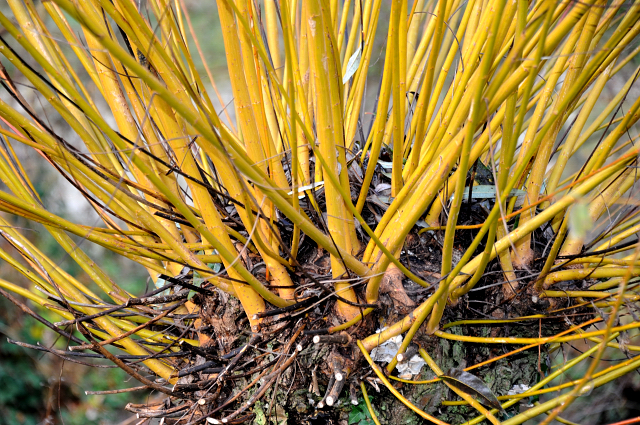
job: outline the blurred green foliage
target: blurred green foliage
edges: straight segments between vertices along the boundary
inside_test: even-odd
[[[141,403],[149,396],[147,392],[124,393],[109,395],[85,395],[84,391],[90,390],[95,391],[123,388],[139,385],[133,381],[119,368],[99,369],[66,362],[52,355],[23,348],[7,342],[8,338],[32,344],[53,345],[59,349],[65,349],[65,340],[50,341],[55,335],[33,319],[24,315],[6,299],[0,297],[0,425],[13,425],[17,424],[32,425],[40,424],[91,425],[117,424],[132,415],[122,409],[128,402]]]

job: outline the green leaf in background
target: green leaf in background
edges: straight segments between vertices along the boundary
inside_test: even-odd
[[[361,398],[358,405],[354,406],[349,413],[348,422],[349,425],[373,425],[374,423],[368,410],[363,398]],[[373,396],[368,396],[371,403],[373,400]]]
[[[576,202],[569,211],[569,232],[571,237],[580,240],[584,240],[589,230],[593,228],[593,222],[589,212],[588,205],[584,202]]]

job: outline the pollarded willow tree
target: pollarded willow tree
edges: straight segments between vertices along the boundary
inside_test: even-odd
[[[640,228],[640,210],[632,192],[638,176],[634,125],[639,117],[640,100],[628,95],[636,85],[640,3],[619,1],[393,0],[390,6],[380,0],[217,1],[217,14],[223,41],[233,102],[227,109],[198,43],[210,36],[194,33],[188,9],[182,1],[83,0],[11,0],[0,17],[2,66],[0,190],[0,234],[15,249],[0,256],[26,278],[20,283],[0,279],[3,294],[73,344],[65,350],[35,347],[70,359],[91,356],[109,359],[147,387],[169,396],[164,403],[127,407],[143,418],[161,417],[179,424],[248,422],[254,414],[288,415],[297,420],[322,414],[342,396],[357,402],[360,389],[369,408],[358,412],[378,422],[367,395],[367,385],[379,386],[383,422],[401,422],[412,412],[433,422],[462,421],[516,424],[546,412],[548,424],[580,396],[640,367],[640,347],[634,345],[640,246],[633,238]],[[101,226],[79,225],[48,211],[22,167],[15,144],[34,149],[78,190],[101,218]],[[136,295],[115,283],[82,249],[77,238],[105,247],[145,267],[157,290]],[[85,273],[78,279],[59,267],[10,222],[13,214],[42,225]],[[550,354],[579,339],[591,344],[584,353],[553,369],[541,368]],[[397,373],[396,365],[417,353],[427,363],[420,381]],[[599,361],[607,349],[629,357],[603,370]],[[550,393],[546,400],[520,412],[518,401]],[[386,360],[369,352],[382,345],[393,352]],[[579,369],[579,376],[560,385],[553,379]],[[54,324],[42,318],[42,308],[63,317]],[[193,63],[201,59],[206,78]]]

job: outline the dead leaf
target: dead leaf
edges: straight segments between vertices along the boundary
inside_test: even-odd
[[[449,370],[447,374],[439,377],[449,384],[462,391],[477,398],[481,403],[493,408],[503,411],[502,407],[496,396],[491,391],[481,379],[472,374],[460,369],[453,368]]]

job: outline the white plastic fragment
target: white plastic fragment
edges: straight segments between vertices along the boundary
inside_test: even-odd
[[[392,361],[404,339],[401,335],[397,336],[393,337],[371,351],[371,357],[375,362],[388,363]],[[419,355],[414,355],[408,362],[402,363],[398,363],[396,366],[400,377],[410,379],[412,375],[416,375],[419,374],[422,368],[426,363]],[[378,330],[377,334],[383,330]]]
[[[531,388],[530,387],[524,384],[516,384],[508,391],[507,395],[515,395],[523,393],[529,390]]]

